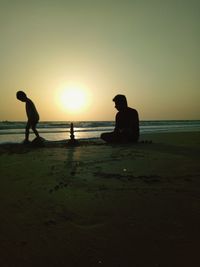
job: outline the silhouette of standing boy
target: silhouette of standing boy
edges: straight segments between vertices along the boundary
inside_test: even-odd
[[[34,104],[26,95],[23,91],[18,91],[16,94],[17,99],[21,101],[26,103],[26,112],[28,120],[26,125],[25,138],[24,143],[28,143],[29,141],[29,132],[30,128],[32,129],[35,134],[37,138],[40,138],[38,131],[36,130],[36,126],[39,120],[39,115]]]
[[[115,127],[114,131],[109,133],[103,133],[101,134],[101,138],[108,143],[122,143],[133,142],[137,142],[139,138],[139,119],[138,112],[134,109],[128,107],[126,97],[123,95],[121,95],[120,94],[115,96],[113,100],[115,103],[115,107],[118,111],[117,115],[116,113]]]

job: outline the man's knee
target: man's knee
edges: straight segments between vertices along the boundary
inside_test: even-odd
[[[102,138],[105,142],[109,143],[113,143],[117,140],[114,139],[116,139],[116,135],[112,132],[108,133],[102,133],[101,136],[101,140]]]

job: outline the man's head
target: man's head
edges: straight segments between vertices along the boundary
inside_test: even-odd
[[[117,94],[119,95],[116,95],[113,99],[113,100],[115,103],[115,108],[119,111],[121,111],[127,108],[127,101],[125,95]]]
[[[25,102],[27,98],[26,94],[22,91],[18,91],[16,94],[17,99],[23,102]]]

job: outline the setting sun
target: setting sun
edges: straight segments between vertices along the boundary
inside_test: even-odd
[[[85,89],[79,86],[68,86],[61,90],[59,97],[59,100],[61,104],[62,108],[70,112],[80,112],[84,109],[85,109],[88,104],[89,100],[89,98]]]

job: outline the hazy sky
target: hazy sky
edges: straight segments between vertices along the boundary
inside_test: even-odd
[[[40,114],[41,120],[113,120],[116,112],[112,98],[119,93],[127,95],[129,106],[136,108],[139,112],[141,120],[156,119],[200,119],[200,49],[200,0],[87,0],[62,0],[28,0],[24,1],[12,0],[0,0],[0,120],[26,120],[24,104],[16,100],[15,93],[19,90],[23,89],[35,103]],[[59,93],[70,84],[75,84],[86,90],[88,96],[87,107],[74,114],[63,108],[59,101]]]

